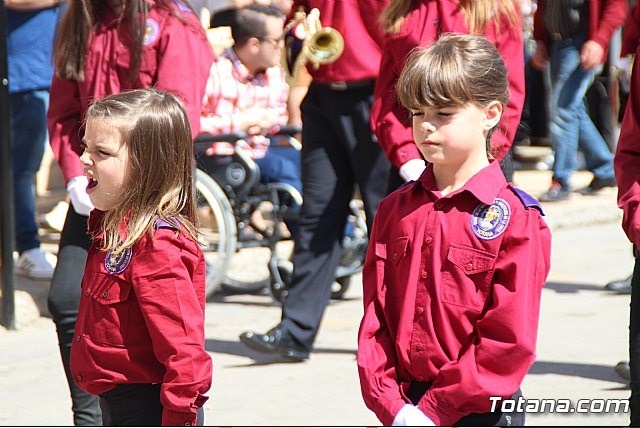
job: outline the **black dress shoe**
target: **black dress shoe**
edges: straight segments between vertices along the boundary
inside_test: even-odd
[[[264,334],[259,334],[252,331],[243,332],[239,337],[241,342],[250,348],[259,352],[273,354],[277,354],[286,359],[293,362],[300,362],[309,358],[309,351],[300,344],[293,338],[288,330],[280,325],[276,326]]]
[[[614,187],[617,185],[614,177],[606,178],[602,178],[594,177],[588,186],[584,188],[577,191],[579,193],[585,195],[594,195],[604,188],[609,187]]]
[[[620,294],[631,294],[631,283],[632,275],[622,280],[613,281],[606,284],[605,287],[608,290],[613,291]]]
[[[539,197],[539,201],[544,202],[552,202],[557,201],[564,200],[568,199],[571,195],[571,187],[567,185],[564,185],[558,181],[554,180],[551,185],[548,191]]]

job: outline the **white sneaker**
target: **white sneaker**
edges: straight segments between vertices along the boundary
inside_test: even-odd
[[[54,264],[49,259],[55,256],[47,254],[39,248],[32,249],[22,253],[15,264],[15,271],[17,275],[25,276],[34,279],[41,279],[46,280],[52,278],[54,270]]]

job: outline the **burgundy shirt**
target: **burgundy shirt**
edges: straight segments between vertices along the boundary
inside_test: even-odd
[[[443,197],[436,186],[431,164],[418,181],[406,184],[381,202],[375,218],[363,274],[364,290],[364,314],[359,331],[357,359],[363,396],[366,404],[385,425],[390,425],[403,405],[410,402],[405,395],[411,381],[431,382],[431,386],[417,405],[436,425],[449,426],[470,413],[490,412],[490,396],[511,397],[518,389],[526,373],[534,361],[541,292],[550,268],[551,236],[534,199],[506,183],[498,162],[494,161],[470,179],[464,187]]]
[[[406,16],[399,34],[387,35],[384,43],[379,75],[374,92],[374,102],[371,112],[372,126],[377,137],[390,162],[397,168],[412,159],[420,159],[421,155],[413,140],[411,124],[408,111],[399,104],[395,88],[399,76],[410,52],[418,46],[428,46],[438,39],[441,34],[452,32],[465,34],[469,32],[464,15],[460,11],[460,7],[457,0],[422,0],[416,8]],[[511,148],[520,120],[525,96],[523,31],[521,22],[515,27],[511,26],[505,18],[500,24],[500,32],[492,21],[483,34],[495,45],[504,61],[508,72],[510,97],[497,130],[492,134],[491,143],[495,157],[501,160]]]
[[[212,361],[205,349],[204,326],[205,294],[205,261],[198,243],[170,227],[156,224],[153,239],[146,235],[120,258],[110,258],[107,253],[98,250],[94,242],[89,251],[82,282],[82,291],[74,339],[71,350],[71,371],[78,386],[94,396],[108,391],[120,384],[135,383],[162,383],[160,397],[163,407],[162,425],[196,425],[196,410],[208,399],[204,394],[210,389],[212,378]],[[93,210],[90,221],[93,231],[99,225],[100,211]]]
[[[105,10],[104,16],[93,28],[88,45],[85,63],[85,80],[81,82],[62,79],[54,76],[50,90],[50,106],[48,112],[48,123],[51,147],[62,170],[66,183],[73,177],[85,175],[79,160],[82,150],[80,132],[85,110],[93,100],[131,89],[154,87],[176,94],[185,104],[194,138],[199,132],[199,120],[206,83],[214,56],[198,17],[177,0],[170,11],[153,7],[148,14],[146,25],[147,33],[144,44],[139,73],[132,83],[129,79],[131,36],[127,22],[118,23],[118,16],[109,8]],[[181,16],[183,23],[172,13]],[[152,0],[146,0],[151,5],[155,4]]]
[[[640,3],[636,3],[626,19],[623,29],[622,36],[622,42],[620,56],[623,57],[635,53],[637,47],[640,43]]]
[[[637,49],[634,61],[630,92],[622,124],[614,161],[615,174],[618,187],[618,205],[623,211],[623,217],[622,226],[631,242],[640,248],[640,212],[639,208],[640,202],[640,140],[638,136],[640,132],[640,71],[640,48]]]
[[[327,83],[344,82],[355,82],[370,79],[374,79],[378,76],[383,36],[382,29],[378,21],[379,14],[389,2],[389,0],[295,0],[291,12],[291,17],[299,7],[303,7],[307,14],[314,8],[319,8],[322,26],[329,26],[338,31],[344,38],[344,50],[341,56],[333,63],[321,66],[317,69],[308,63],[307,67],[315,82]]]
[[[616,28],[624,23],[628,10],[628,0],[587,0],[589,4],[589,16],[587,40],[593,40],[602,46],[605,52],[602,59],[602,64],[606,61],[610,41]],[[544,21],[544,12],[546,0],[537,0],[537,10],[534,19],[534,38],[548,46],[549,40]]]

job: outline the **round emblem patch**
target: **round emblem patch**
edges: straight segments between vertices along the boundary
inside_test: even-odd
[[[146,21],[145,30],[145,34],[143,44],[146,46],[152,44],[158,38],[159,32],[159,24],[153,18],[148,18]]]
[[[118,274],[123,272],[128,266],[131,260],[132,256],[132,248],[128,248],[118,253],[110,252],[105,256],[104,264],[105,268],[109,273],[114,274]]]
[[[471,218],[471,227],[475,235],[480,238],[486,240],[494,239],[499,236],[505,231],[510,219],[510,206],[505,200],[496,198],[492,205],[481,204],[476,207],[473,212]]]

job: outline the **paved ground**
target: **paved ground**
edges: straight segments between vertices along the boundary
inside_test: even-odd
[[[619,226],[620,213],[615,204],[615,190],[608,190],[596,197],[574,196],[571,201],[545,205],[547,220],[554,234],[552,271],[547,285],[544,289],[537,360],[524,382],[523,389],[526,398],[559,398],[575,400],[587,398],[626,398],[629,393],[626,384],[613,372],[613,366],[627,354],[628,296],[611,294],[603,290],[602,285],[608,281],[626,276],[631,270],[633,262],[630,247]],[[355,277],[345,300],[332,303],[328,309],[311,360],[302,364],[288,364],[262,356],[245,348],[236,338],[242,331],[251,328],[265,331],[278,321],[280,312],[268,296],[232,296],[214,299],[207,304],[206,343],[215,363],[214,385],[205,408],[207,425],[375,425],[380,423],[364,406],[360,396],[355,360],[357,328],[362,311],[360,277]],[[71,425],[70,403],[59,359],[54,328],[50,319],[41,316],[24,323],[18,331],[0,330],[0,425]],[[622,425],[629,422],[626,414],[588,415],[547,413],[528,415],[527,425]],[[519,171],[515,178],[516,184],[536,195],[547,189],[549,172]],[[18,287],[28,290],[41,307],[49,285],[45,282],[21,282]],[[574,185],[579,187],[588,183],[590,176],[581,172],[575,176]],[[55,245],[47,244],[54,251]]]

